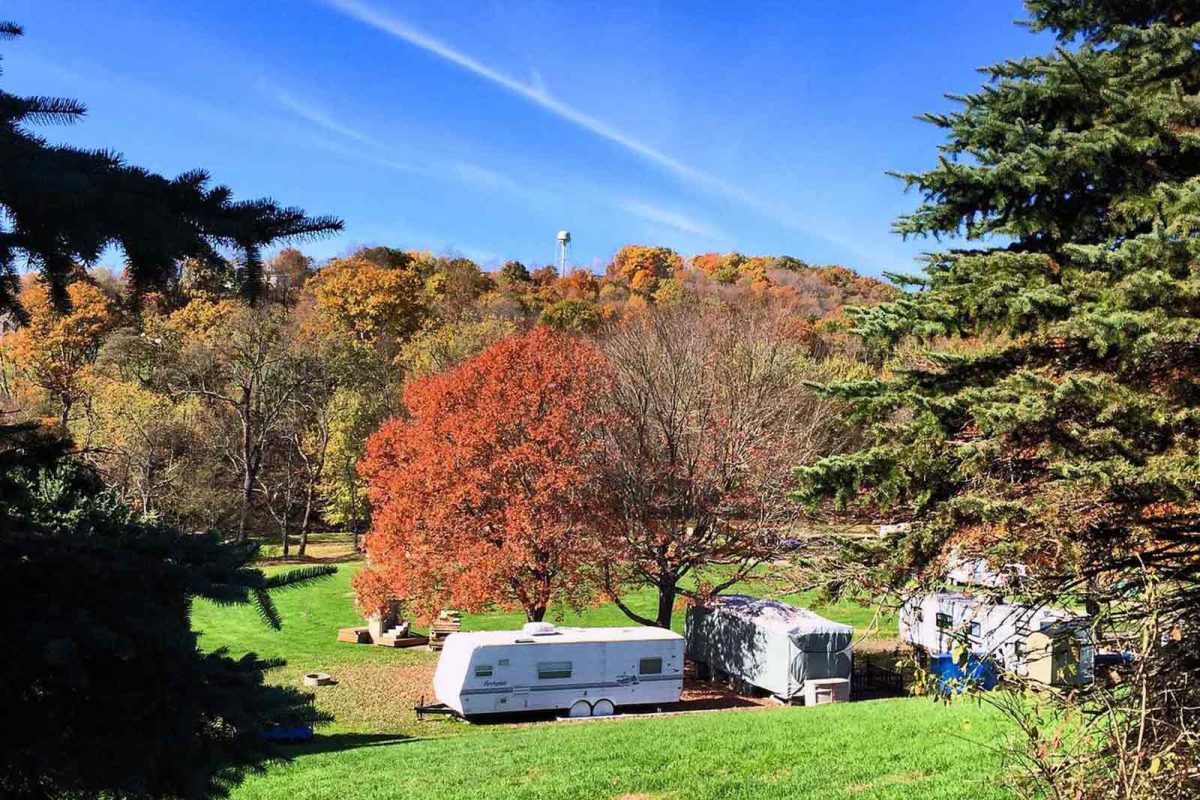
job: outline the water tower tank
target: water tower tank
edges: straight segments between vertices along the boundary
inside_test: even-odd
[[[561,244],[566,244],[570,243],[571,239],[571,235],[568,231],[560,230],[557,235],[557,241]]]

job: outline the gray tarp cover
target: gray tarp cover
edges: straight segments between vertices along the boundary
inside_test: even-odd
[[[829,620],[809,610],[771,599],[759,599],[745,595],[723,595],[716,598],[713,605],[726,613],[730,613],[777,632],[785,634],[798,644],[808,634],[830,634],[846,636],[845,645],[836,649],[844,649],[849,646],[853,631],[851,626]]]
[[[819,678],[850,678],[853,627],[826,619],[811,611],[774,600],[755,598],[743,595],[725,595],[713,599],[708,608],[697,608],[689,613],[687,631],[689,654],[694,658],[778,695],[789,696],[803,690],[804,680]]]

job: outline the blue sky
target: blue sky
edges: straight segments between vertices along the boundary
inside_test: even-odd
[[[8,0],[2,14],[26,27],[25,39],[3,45],[6,90],[70,96],[86,102],[90,115],[80,126],[42,130],[52,140],[119,150],[134,162],[169,175],[202,166],[242,197],[266,196],[346,220],[343,236],[302,247],[318,257],[335,256],[364,243],[459,253],[490,266],[511,257],[536,265],[553,260],[555,231],[565,227],[573,233],[572,261],[600,269],[623,242],[662,244],[689,254],[714,250],[793,255],[815,263],[841,263],[869,274],[912,270],[914,256],[931,245],[891,235],[890,222],[917,202],[884,170],[924,168],[935,160],[939,132],[912,119],[918,112],[948,108],[944,94],[978,87],[977,66],[1048,49],[1050,43],[1013,24],[1024,12],[1016,0],[920,0],[893,2],[490,2],[424,3],[378,0],[209,0],[198,2],[64,0]]]

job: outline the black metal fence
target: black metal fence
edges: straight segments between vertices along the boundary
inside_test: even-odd
[[[852,697],[856,699],[902,695],[906,692],[903,677],[900,672],[880,667],[870,663],[856,661],[853,667],[851,685]]]

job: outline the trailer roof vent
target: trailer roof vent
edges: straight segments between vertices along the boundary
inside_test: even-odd
[[[541,636],[556,634],[556,629],[554,624],[546,622],[529,622],[524,625],[522,629],[523,633],[530,636]]]

